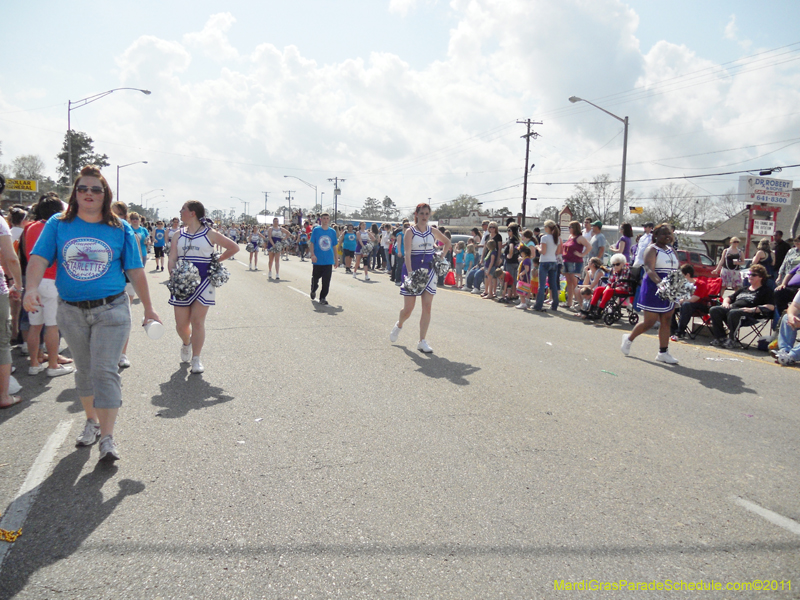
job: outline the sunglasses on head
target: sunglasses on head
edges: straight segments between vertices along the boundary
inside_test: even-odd
[[[104,193],[104,188],[100,186],[91,186],[91,187],[84,185],[78,185],[76,190],[81,193],[86,193],[90,191],[94,194],[99,194]]]

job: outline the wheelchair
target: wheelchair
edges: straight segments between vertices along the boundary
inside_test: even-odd
[[[635,289],[627,295],[615,295],[609,300],[602,313],[602,320],[607,326],[611,326],[625,317],[631,326],[635,326],[639,320],[639,315],[633,308],[636,293]]]

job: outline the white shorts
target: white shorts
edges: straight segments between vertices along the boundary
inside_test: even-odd
[[[42,279],[39,288],[39,292],[42,305],[35,313],[29,313],[29,321],[31,325],[37,326],[39,325],[52,326],[56,326],[56,317],[58,305],[58,293],[55,285],[55,281],[51,279]]]

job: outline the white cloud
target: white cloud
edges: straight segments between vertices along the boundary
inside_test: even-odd
[[[752,46],[752,41],[745,39],[740,39],[738,27],[736,23],[736,15],[732,14],[729,19],[729,20],[724,29],[723,37],[726,39],[737,42],[745,51],[749,50]]]
[[[415,8],[419,0],[390,0],[389,11],[392,13],[398,14],[402,16],[406,16],[409,12]]]
[[[202,31],[190,33],[183,36],[184,43],[188,46],[198,48],[208,57],[220,62],[237,59],[239,55],[238,51],[230,44],[227,33],[236,20],[230,13],[218,13],[209,18]]]

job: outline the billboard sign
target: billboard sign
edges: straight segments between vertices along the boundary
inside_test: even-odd
[[[771,204],[785,206],[791,205],[791,196],[793,181],[766,177],[754,176],[740,176],[739,181],[739,198],[744,202],[754,204]]]
[[[38,192],[38,181],[34,180],[10,179],[6,179],[6,191],[13,191],[34,192]]]
[[[769,220],[765,220],[753,219],[753,236],[773,236],[775,232],[775,221]]]

